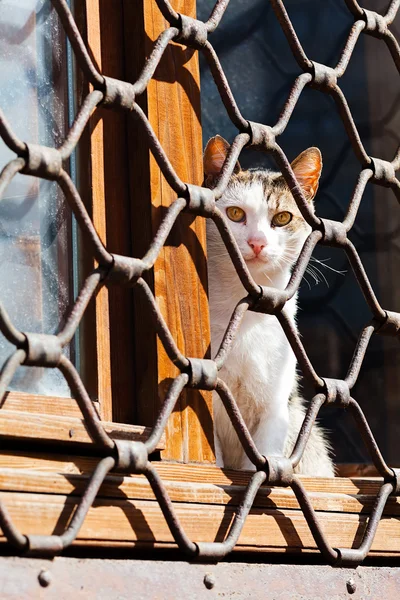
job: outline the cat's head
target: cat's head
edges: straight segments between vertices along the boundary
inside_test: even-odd
[[[253,274],[261,271],[273,274],[281,270],[288,271],[295,262],[311,229],[302,216],[282,174],[260,169],[242,170],[238,162],[224,195],[218,200],[218,206],[228,222],[242,254]],[[317,191],[322,167],[322,157],[318,148],[313,147],[304,151],[293,161],[291,165],[297,180],[312,208],[315,195]],[[205,182],[208,187],[212,187],[221,170],[230,146],[220,135],[209,140],[204,153],[204,162]]]

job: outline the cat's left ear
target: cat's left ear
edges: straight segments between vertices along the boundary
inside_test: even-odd
[[[307,199],[310,201],[314,198],[318,189],[320,176],[322,169],[322,156],[320,150],[315,147],[311,147],[301,153],[291,164],[295,176]]]
[[[229,143],[220,135],[217,135],[210,139],[207,144],[205,149],[203,158],[205,183],[208,187],[212,187],[222,168],[230,147]],[[234,173],[240,172],[240,165],[238,161],[235,166]]]

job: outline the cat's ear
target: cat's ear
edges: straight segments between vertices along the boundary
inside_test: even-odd
[[[230,147],[229,143],[220,135],[217,135],[210,139],[207,144],[204,153],[203,159],[205,183],[210,186],[213,183],[220,173]],[[240,167],[239,162],[237,162],[234,171],[235,173],[240,171]]]
[[[310,201],[314,198],[318,189],[319,181],[322,169],[322,158],[320,150],[315,147],[311,147],[301,153],[291,164],[295,176],[307,199]]]

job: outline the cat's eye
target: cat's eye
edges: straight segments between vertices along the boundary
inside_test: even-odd
[[[282,211],[282,212],[275,214],[272,220],[272,224],[278,227],[281,227],[286,225],[292,220],[292,216],[293,216],[290,212],[286,211]]]
[[[244,210],[238,207],[232,206],[231,206],[226,209],[226,213],[229,219],[235,222],[242,222],[246,219],[246,214]]]

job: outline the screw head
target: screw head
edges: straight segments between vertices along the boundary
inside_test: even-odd
[[[216,581],[214,575],[211,573],[206,573],[204,577],[204,585],[205,585],[207,589],[212,589],[215,585]]]
[[[353,578],[350,578],[347,582],[346,584],[347,590],[349,594],[354,594],[356,590],[356,584]]]
[[[50,584],[52,580],[52,576],[50,572],[46,569],[42,569],[39,574],[38,576],[38,580],[41,586],[44,587],[48,587]]]

